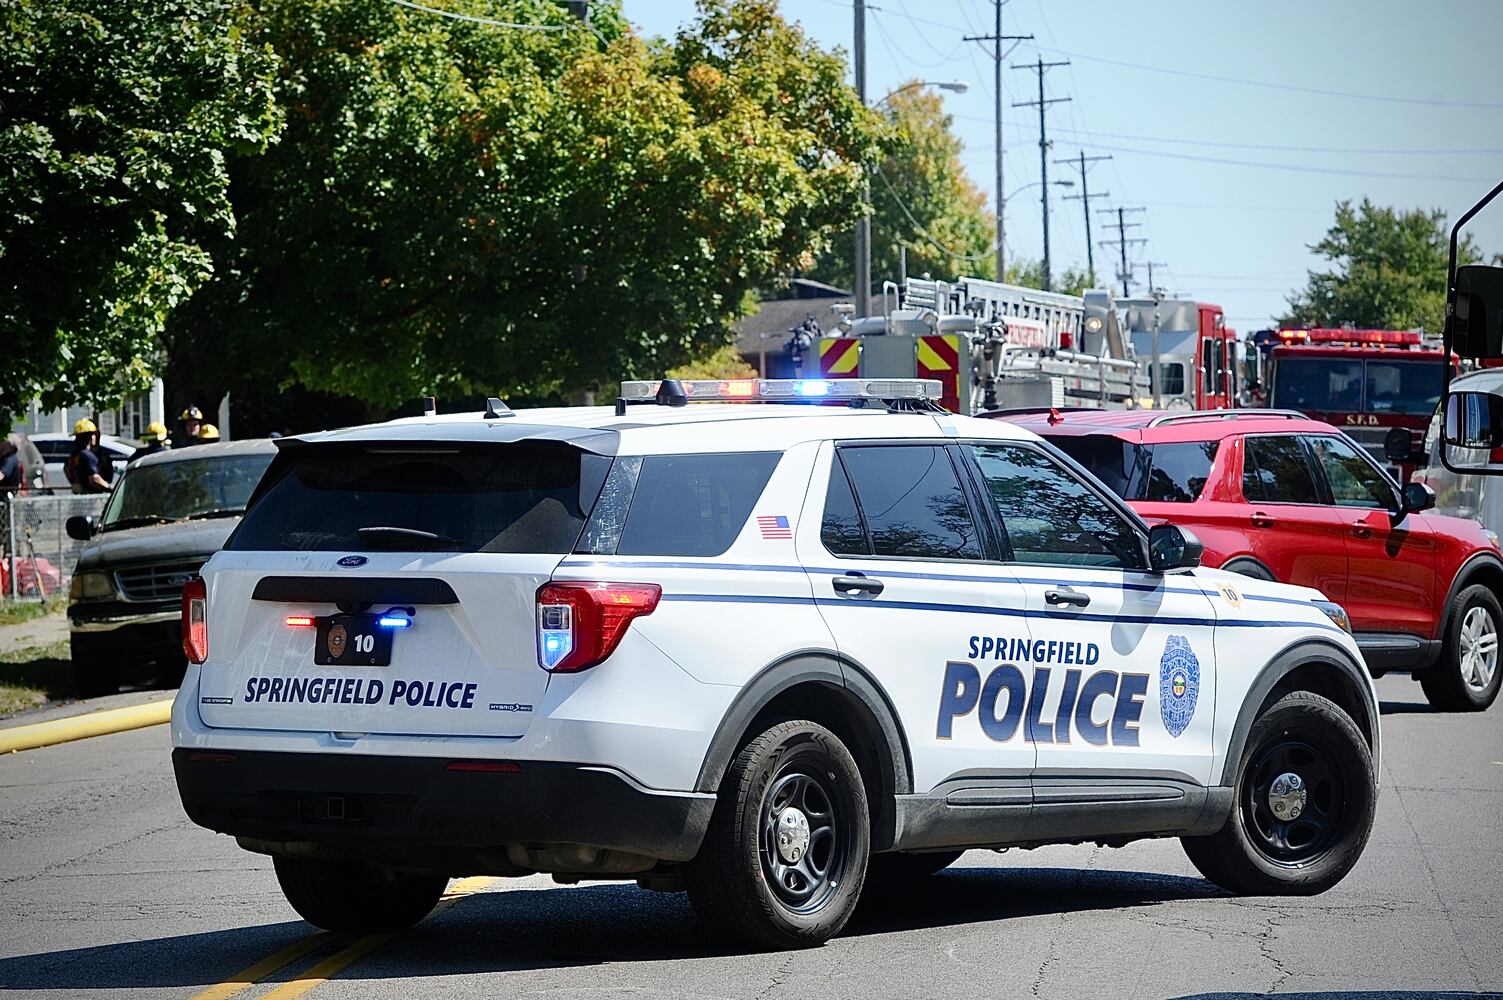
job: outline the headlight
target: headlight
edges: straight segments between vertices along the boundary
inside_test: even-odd
[[[1498,534],[1490,529],[1483,529],[1490,542],[1495,549],[1500,547]]]
[[[75,574],[70,585],[70,599],[74,601],[92,601],[109,600],[116,596],[113,582],[108,574],[99,572],[85,572]]]
[[[1351,634],[1352,628],[1349,617],[1343,607],[1337,603],[1325,601],[1313,601],[1314,605],[1324,613],[1340,628]]]

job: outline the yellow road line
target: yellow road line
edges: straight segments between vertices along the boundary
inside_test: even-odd
[[[33,749],[45,746],[166,723],[170,720],[172,697],[135,706],[109,710],[33,724],[0,729],[0,753]]]
[[[333,935],[326,931],[319,931],[295,942],[288,946],[227,978],[222,982],[195,995],[191,1000],[227,1000],[252,986],[262,978],[273,973],[322,946],[332,939]]]
[[[261,1000],[295,1000],[360,959],[391,941],[400,932],[382,932],[364,936],[264,995]],[[277,971],[331,939],[332,934],[320,932],[277,953],[237,974],[224,982],[195,996],[192,1000],[226,1000],[245,990],[260,979]],[[433,911],[437,913],[466,897],[482,890],[496,881],[494,877],[482,876],[460,880],[449,887]]]

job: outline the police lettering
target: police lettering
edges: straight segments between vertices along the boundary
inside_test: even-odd
[[[969,655],[972,660],[1005,660],[1017,663],[1058,663],[1064,665],[1092,666],[1099,662],[1100,648],[1094,643],[1009,637],[971,636],[969,640]]]
[[[984,680],[975,664],[966,661],[949,661],[941,689],[936,735],[941,739],[952,739],[955,721],[977,711],[980,730],[994,742],[1007,742],[1022,732],[1024,741],[1039,744],[1071,744],[1073,733],[1092,746],[1139,747],[1139,727],[1149,675],[1102,669],[1088,674],[1079,669],[1066,669],[1059,684],[1059,700],[1053,712],[1045,712],[1054,669],[1035,667],[1031,687],[1018,666],[1007,662],[994,667]],[[1092,645],[1064,643],[1058,645]]]
[[[280,703],[313,704],[330,703],[371,705],[380,703],[386,693],[386,683],[380,678],[346,677],[252,677],[247,680],[244,701],[248,703]],[[396,705],[400,702],[413,707],[434,707],[454,709],[469,709],[473,707],[477,683],[393,680],[386,705]]]

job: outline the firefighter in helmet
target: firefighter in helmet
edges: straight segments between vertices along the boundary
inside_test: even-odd
[[[139,458],[165,450],[171,447],[171,442],[167,435],[165,425],[159,421],[151,421],[141,435],[143,446],[132,453],[128,461],[132,462]]]
[[[74,446],[64,466],[64,471],[74,493],[87,494],[108,493],[111,488],[98,454],[98,432],[96,424],[88,417],[77,420],[74,427]]]

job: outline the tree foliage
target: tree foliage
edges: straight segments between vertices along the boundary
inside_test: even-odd
[[[373,415],[416,395],[549,394],[660,374],[726,344],[747,292],[816,251],[855,217],[862,161],[870,157],[880,125],[843,82],[844,64],[780,18],[772,0],[702,0],[698,19],[670,41],[649,43],[624,30],[616,10],[592,10],[593,32],[569,21],[561,6],[538,0],[486,4],[487,15],[568,27],[556,33],[507,31],[396,8],[384,0],[264,0],[253,36],[282,60],[276,92],[289,121],[283,142],[263,155],[238,158],[231,165],[239,232],[222,246],[228,263],[175,319],[167,339],[179,382],[200,381],[205,399],[224,387],[246,392],[289,383],[364,399]]]
[[[1323,239],[1309,248],[1330,263],[1330,270],[1309,273],[1305,288],[1288,296],[1289,312],[1278,321],[1285,326],[1339,326],[1347,322],[1359,328],[1441,330],[1444,314],[1449,239],[1444,212],[1437,210],[1399,210],[1374,205],[1366,198],[1356,207],[1349,201],[1337,202],[1334,222]],[[1468,236],[1458,246],[1458,262],[1464,264],[1481,260],[1476,246]]]
[[[995,216],[986,209],[986,195],[968,178],[961,159],[964,143],[952,129],[953,118],[944,112],[942,96],[934,90],[897,88],[882,105],[889,126],[879,158],[871,172],[872,229],[872,275],[875,283],[898,279],[900,248],[906,248],[907,274],[930,274],[936,277],[994,274]],[[854,287],[854,245],[847,237],[835,243],[810,272],[808,276],[845,288]]]
[[[1043,287],[1043,266],[1041,260],[1022,258],[1009,263],[1006,270],[1007,282],[1011,284],[1040,289]],[[1070,265],[1062,272],[1052,274],[1052,291],[1062,294],[1076,296],[1093,287],[1089,274],[1086,270]]]
[[[172,311],[213,275],[216,263],[205,244],[235,232],[225,152],[257,155],[276,134],[280,123],[271,95],[275,58],[246,38],[247,5],[227,0],[158,0],[123,4],[110,0],[6,0],[0,4],[0,326],[0,416],[18,412],[37,396],[47,408],[78,402],[108,403],[148,384],[157,351],[156,339]]]

